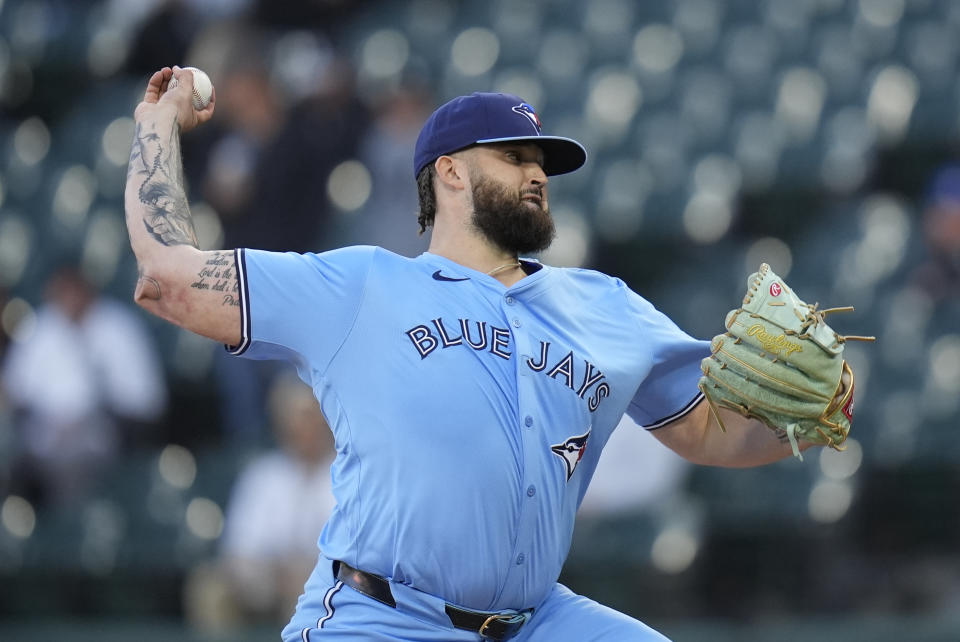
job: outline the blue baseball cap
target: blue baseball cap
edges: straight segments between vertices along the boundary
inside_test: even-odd
[[[521,141],[537,144],[544,152],[544,172],[550,176],[574,171],[585,163],[587,156],[586,150],[580,143],[568,138],[542,135],[540,120],[531,105],[519,97],[511,94],[476,92],[468,96],[460,96],[442,105],[428,118],[419,135],[414,154],[414,172],[415,178],[424,167],[438,158],[475,144]]]

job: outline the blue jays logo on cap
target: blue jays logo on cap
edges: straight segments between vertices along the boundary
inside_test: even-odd
[[[551,445],[551,451],[562,459],[566,467],[566,479],[569,481],[582,458],[584,454],[586,445],[590,434],[590,429],[585,434],[568,438],[561,444]]]
[[[511,110],[528,118],[535,127],[538,135],[542,130],[542,125],[539,118],[535,112],[532,106],[525,102],[521,102],[519,105],[513,106]]]
[[[418,176],[421,170],[441,157],[477,144],[516,142],[530,142],[540,147],[544,154],[543,170],[549,176],[574,171],[585,163],[588,154],[581,144],[569,138],[542,135],[542,122],[532,106],[521,98],[512,94],[476,92],[470,95],[457,97],[441,106],[428,118],[419,135],[414,154],[414,176]]]

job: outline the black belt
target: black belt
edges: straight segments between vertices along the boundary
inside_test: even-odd
[[[513,613],[493,613],[464,609],[447,603],[444,610],[455,628],[473,632],[490,639],[501,641],[516,635],[532,614],[532,609],[526,611]],[[333,561],[333,570],[336,578],[356,590],[392,608],[396,608],[396,601],[393,596],[389,583],[385,578],[356,569],[341,561]]]

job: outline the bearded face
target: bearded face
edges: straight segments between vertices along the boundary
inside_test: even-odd
[[[534,195],[542,195],[542,188],[528,186],[521,189],[510,189],[504,184],[483,175],[476,171],[471,171],[473,206],[472,224],[493,244],[515,256],[539,252],[549,247],[555,235],[555,226],[545,199],[530,198]]]

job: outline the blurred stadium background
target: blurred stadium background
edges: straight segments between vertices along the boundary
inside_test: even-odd
[[[594,267],[619,276],[695,336],[712,337],[761,260],[767,261],[801,293],[826,305],[854,304],[857,312],[834,321],[845,333],[878,335],[878,343],[847,348],[858,377],[857,419],[847,452],[824,452],[757,470],[689,469],[660,497],[582,519],[563,581],[656,627],[677,640],[960,640],[960,248],[960,176],[954,168],[960,137],[960,3],[952,0],[490,0],[310,0],[0,0],[0,333],[8,350],[33,332],[49,274],[67,257],[76,257],[95,287],[129,305],[136,271],[123,223],[122,192],[136,106],[150,71],[168,64],[194,65],[209,72],[218,90],[217,117],[184,142],[187,177],[202,243],[206,248],[242,245],[306,251],[365,241],[418,253],[410,161],[413,139],[425,114],[442,101],[477,89],[515,92],[536,106],[547,131],[578,138],[591,153],[583,170],[550,182],[559,236],[547,262]],[[89,494],[66,505],[45,505],[16,492],[17,410],[0,395],[0,640],[278,640],[279,623],[261,618],[236,629],[202,622],[190,580],[193,571],[216,557],[231,486],[243,462],[272,443],[268,428],[232,425],[220,347],[141,315],[162,357],[170,401],[161,419],[125,442]]]

